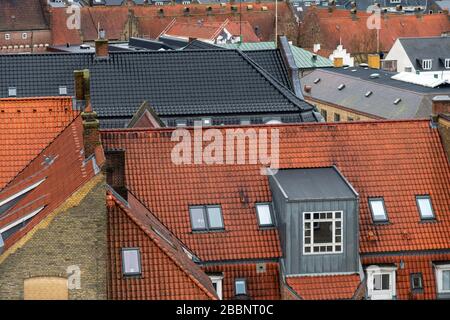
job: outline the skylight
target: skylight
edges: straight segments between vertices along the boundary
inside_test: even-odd
[[[273,226],[273,222],[272,217],[270,204],[268,203],[258,203],[260,204],[256,204],[256,207],[259,225],[262,226]]]
[[[60,86],[59,89],[59,95],[67,95],[67,87],[63,86]]]
[[[388,219],[384,203],[384,199],[382,198],[370,198],[369,200],[369,204],[373,219],[374,222],[384,222],[388,221]]]
[[[221,207],[219,206],[194,206],[189,208],[192,226],[192,230],[197,231],[206,231],[222,229],[224,228],[222,216]]]
[[[426,195],[422,196],[416,196],[416,200],[420,215],[421,219],[425,220],[428,219],[434,219],[434,214],[432,206],[431,199],[429,195]]]
[[[9,97],[13,97],[17,96],[17,91],[16,87],[9,87],[8,90],[8,95]]]
[[[122,248],[122,269],[123,275],[127,276],[140,275],[141,273],[141,265],[140,252],[139,248]]]
[[[247,294],[246,281],[245,279],[236,279],[235,282],[235,295],[245,295]]]

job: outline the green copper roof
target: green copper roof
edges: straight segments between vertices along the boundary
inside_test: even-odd
[[[333,67],[333,63],[328,59],[324,57],[317,55],[317,59],[313,61],[313,53],[297,46],[291,45],[291,47],[297,67],[300,69],[318,68],[329,67]],[[239,49],[242,51],[247,51],[262,50],[275,49],[276,47],[274,42],[255,42],[253,43],[245,43],[225,44],[219,45],[225,48],[232,49]]]

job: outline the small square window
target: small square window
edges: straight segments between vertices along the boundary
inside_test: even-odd
[[[388,219],[384,203],[384,199],[382,198],[369,198],[369,204],[373,219],[374,222],[384,222],[388,221]]]
[[[9,97],[13,97],[17,96],[17,91],[16,87],[12,87],[8,88],[8,95]]]
[[[28,34],[25,32],[23,33],[22,34],[22,39],[25,40],[28,38]]]
[[[416,200],[420,215],[421,219],[425,220],[428,219],[434,219],[434,214],[433,210],[430,196],[416,196]]]
[[[4,36],[5,40],[10,40],[11,39],[11,35],[9,34],[5,34]]]
[[[122,248],[122,259],[123,275],[128,276],[136,275],[140,275],[141,273],[141,267],[140,250],[137,248]]]
[[[411,289],[414,290],[422,290],[423,288],[422,274],[420,273],[415,273],[410,275],[411,285]]]
[[[67,87],[63,86],[60,86],[59,89],[59,95],[67,95]]]
[[[246,279],[236,279],[235,282],[235,295],[246,295],[247,293],[246,283]]]
[[[271,205],[267,203],[266,204],[260,203],[262,204],[256,204],[257,215],[259,224],[261,226],[273,226],[273,223],[271,209]]]
[[[339,122],[340,120],[340,114],[336,113],[334,113],[334,120],[335,122]]]

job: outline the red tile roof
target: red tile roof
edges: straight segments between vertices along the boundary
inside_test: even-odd
[[[280,278],[278,263],[272,262],[268,262],[263,265],[265,265],[265,271],[257,271],[257,266],[255,263],[227,264],[211,266],[206,266],[202,267],[205,272],[215,274],[220,273],[224,276],[222,285],[223,299],[225,300],[234,299],[235,297],[234,280],[238,278],[246,278],[247,292],[249,297],[253,300],[280,300],[279,276]]]
[[[189,5],[190,11],[189,16],[184,13],[185,5],[178,4],[171,6],[163,6],[164,16],[159,15],[160,6],[133,6],[129,8],[124,6],[104,7],[99,6],[93,7],[85,7],[81,9],[81,30],[69,30],[66,24],[68,16],[65,8],[53,8],[51,13],[53,38],[53,45],[63,45],[67,43],[79,44],[83,41],[94,41],[97,37],[97,27],[99,22],[102,29],[106,30],[106,37],[111,40],[125,40],[129,27],[129,15],[134,16],[137,29],[136,36],[155,38],[176,18],[178,22],[194,24],[199,20],[203,20],[205,24],[216,23],[220,24],[227,20],[239,22],[239,14],[232,11],[228,3],[226,7],[222,7],[218,4],[193,4]],[[255,4],[252,11],[243,6],[241,20],[248,22],[252,30],[258,27],[258,35],[262,41],[274,40],[274,18],[275,12],[274,3]],[[287,3],[282,2],[278,4],[278,13],[280,17],[292,17],[292,13]],[[212,6],[212,12],[208,14],[206,9]],[[261,11],[262,6],[266,6],[269,10]],[[279,25],[281,33],[283,26]],[[246,25],[245,30],[250,31]]]
[[[330,13],[328,9],[308,8],[303,26],[306,33],[309,32],[309,27],[318,24],[320,30],[316,36],[324,49],[335,49],[341,40],[345,49],[352,54],[361,53],[372,53],[376,51],[376,29],[368,29],[367,22],[371,14],[364,12],[358,12],[354,19],[348,10],[335,10]],[[413,15],[383,14],[381,19],[380,42],[380,49],[383,51],[389,51],[396,39],[400,37],[420,37],[439,36],[444,32],[450,30],[450,21],[447,14],[441,14],[423,15],[419,17]],[[313,44],[302,43],[302,45],[309,46]],[[354,30],[359,30],[355,34]]]
[[[24,168],[0,193],[0,202],[35,184],[40,181],[45,180],[10,208],[0,215],[0,229],[4,228],[38,209],[44,207],[27,225],[5,240],[5,248],[7,249],[36,226],[43,219],[52,212],[76,191],[95,175],[93,161],[86,161],[82,153],[83,145],[83,126],[81,116],[79,116],[57,135],[49,145],[38,148],[42,142],[38,139],[34,151],[39,154]],[[57,119],[53,113],[48,114],[44,112],[39,116],[34,116],[35,125],[25,123],[38,133],[43,132],[42,128],[47,129],[47,124]],[[17,131],[15,139],[17,145],[24,144],[24,138],[21,131]],[[14,158],[8,158],[5,163],[14,163]],[[32,135],[27,140],[29,144],[33,143]],[[21,126],[22,132],[25,126]],[[57,113],[57,109],[52,112]],[[66,112],[61,112],[62,116]],[[28,128],[26,132],[30,134]]]
[[[360,274],[346,274],[344,275],[319,275],[313,276],[287,277],[286,280],[287,284],[303,299],[308,300],[319,300],[350,299],[354,296],[356,291],[361,283]]]
[[[49,29],[44,10],[44,2],[41,0],[23,0],[19,1],[15,0],[2,0],[0,7],[0,31],[16,31]]]
[[[19,99],[15,98],[7,99],[0,99],[0,136],[2,137],[0,141],[0,175],[0,190],[32,160],[72,122],[80,111],[72,111],[72,100],[69,96],[64,98],[33,98]]]
[[[415,299],[419,300],[426,299],[436,299],[437,292],[436,287],[437,280],[435,270],[433,263],[446,262],[450,262],[450,253],[433,253],[429,254],[425,253],[420,253],[413,255],[402,254],[394,256],[362,256],[362,263],[367,266],[371,265],[390,264],[394,263],[397,265],[396,276],[396,289],[397,299],[403,300],[410,299]],[[413,291],[411,287],[410,275],[414,273],[422,273],[423,290],[419,291]],[[404,267],[400,267],[402,260]]]
[[[450,248],[450,214],[450,168],[437,129],[431,128],[428,120],[392,121],[287,125],[274,126],[279,130],[280,142],[280,168],[301,168],[337,166],[360,195],[360,253],[376,252],[443,249]],[[152,210],[156,216],[203,260],[218,260],[278,257],[280,253],[277,230],[258,230],[254,202],[272,201],[267,178],[260,175],[259,165],[189,165],[177,166],[171,162],[171,152],[176,143],[170,140],[171,130],[136,130],[102,131],[102,138],[105,148],[126,148],[126,171],[127,187]],[[189,216],[188,206],[200,204],[221,204],[226,232],[192,233]],[[374,225],[368,207],[368,197],[384,197],[390,223],[385,225]],[[415,195],[430,194],[436,216],[436,222],[424,223],[420,221]]]
[[[115,196],[112,192],[108,192],[107,198],[109,221],[109,243],[111,270],[110,274],[109,299],[149,299],[156,300],[161,299],[165,300],[180,299],[218,299],[209,277],[187,256],[183,250],[184,246],[142,205],[129,194],[129,206]],[[142,275],[138,278],[124,278],[122,272],[121,249],[125,247],[139,247],[141,253]]]

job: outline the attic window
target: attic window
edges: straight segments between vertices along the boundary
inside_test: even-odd
[[[338,86],[338,90],[340,90],[340,91],[344,89],[345,88],[345,84],[341,84]]]
[[[369,204],[373,219],[374,222],[387,222],[388,220],[386,209],[384,203],[384,199],[382,198],[369,198]]]
[[[450,58],[446,59],[445,59],[444,63],[444,67],[447,69],[450,69]]]
[[[124,276],[132,276],[141,275],[141,266],[140,249],[138,248],[122,248],[122,271]]]
[[[411,289],[414,290],[422,290],[423,288],[423,284],[422,273],[412,273],[414,274],[410,274],[410,279]]]
[[[59,89],[59,95],[67,95],[67,87],[65,86],[60,86]]]
[[[434,219],[434,214],[432,206],[431,199],[429,195],[425,195],[423,196],[416,196],[416,201],[419,211],[421,219],[424,220]]]
[[[268,203],[258,203],[257,205],[256,203],[256,208],[259,226],[262,227],[273,226],[273,223],[271,205]]]
[[[423,59],[422,62],[422,69],[425,70],[431,70],[432,68],[432,59]]]
[[[13,97],[17,96],[17,91],[16,87],[9,87],[8,90],[8,95],[9,97]]]
[[[397,98],[394,102],[395,105],[397,105],[401,102],[401,98]]]
[[[217,205],[212,205],[210,206],[193,206],[189,208],[191,220],[192,228],[193,231],[207,231],[220,230],[224,228],[221,207]]]
[[[320,254],[341,253],[343,250],[343,211],[332,211],[330,212],[303,212],[303,219],[304,221],[303,236],[304,243],[303,248],[303,254]]]
[[[369,97],[374,93],[372,91],[368,91],[365,93],[365,97]]]
[[[235,279],[235,294],[236,296],[241,295],[247,295],[247,288],[246,279],[242,279],[242,278],[240,279]]]
[[[320,78],[316,78],[313,82],[315,83],[313,84],[316,84],[320,82],[322,80]]]

